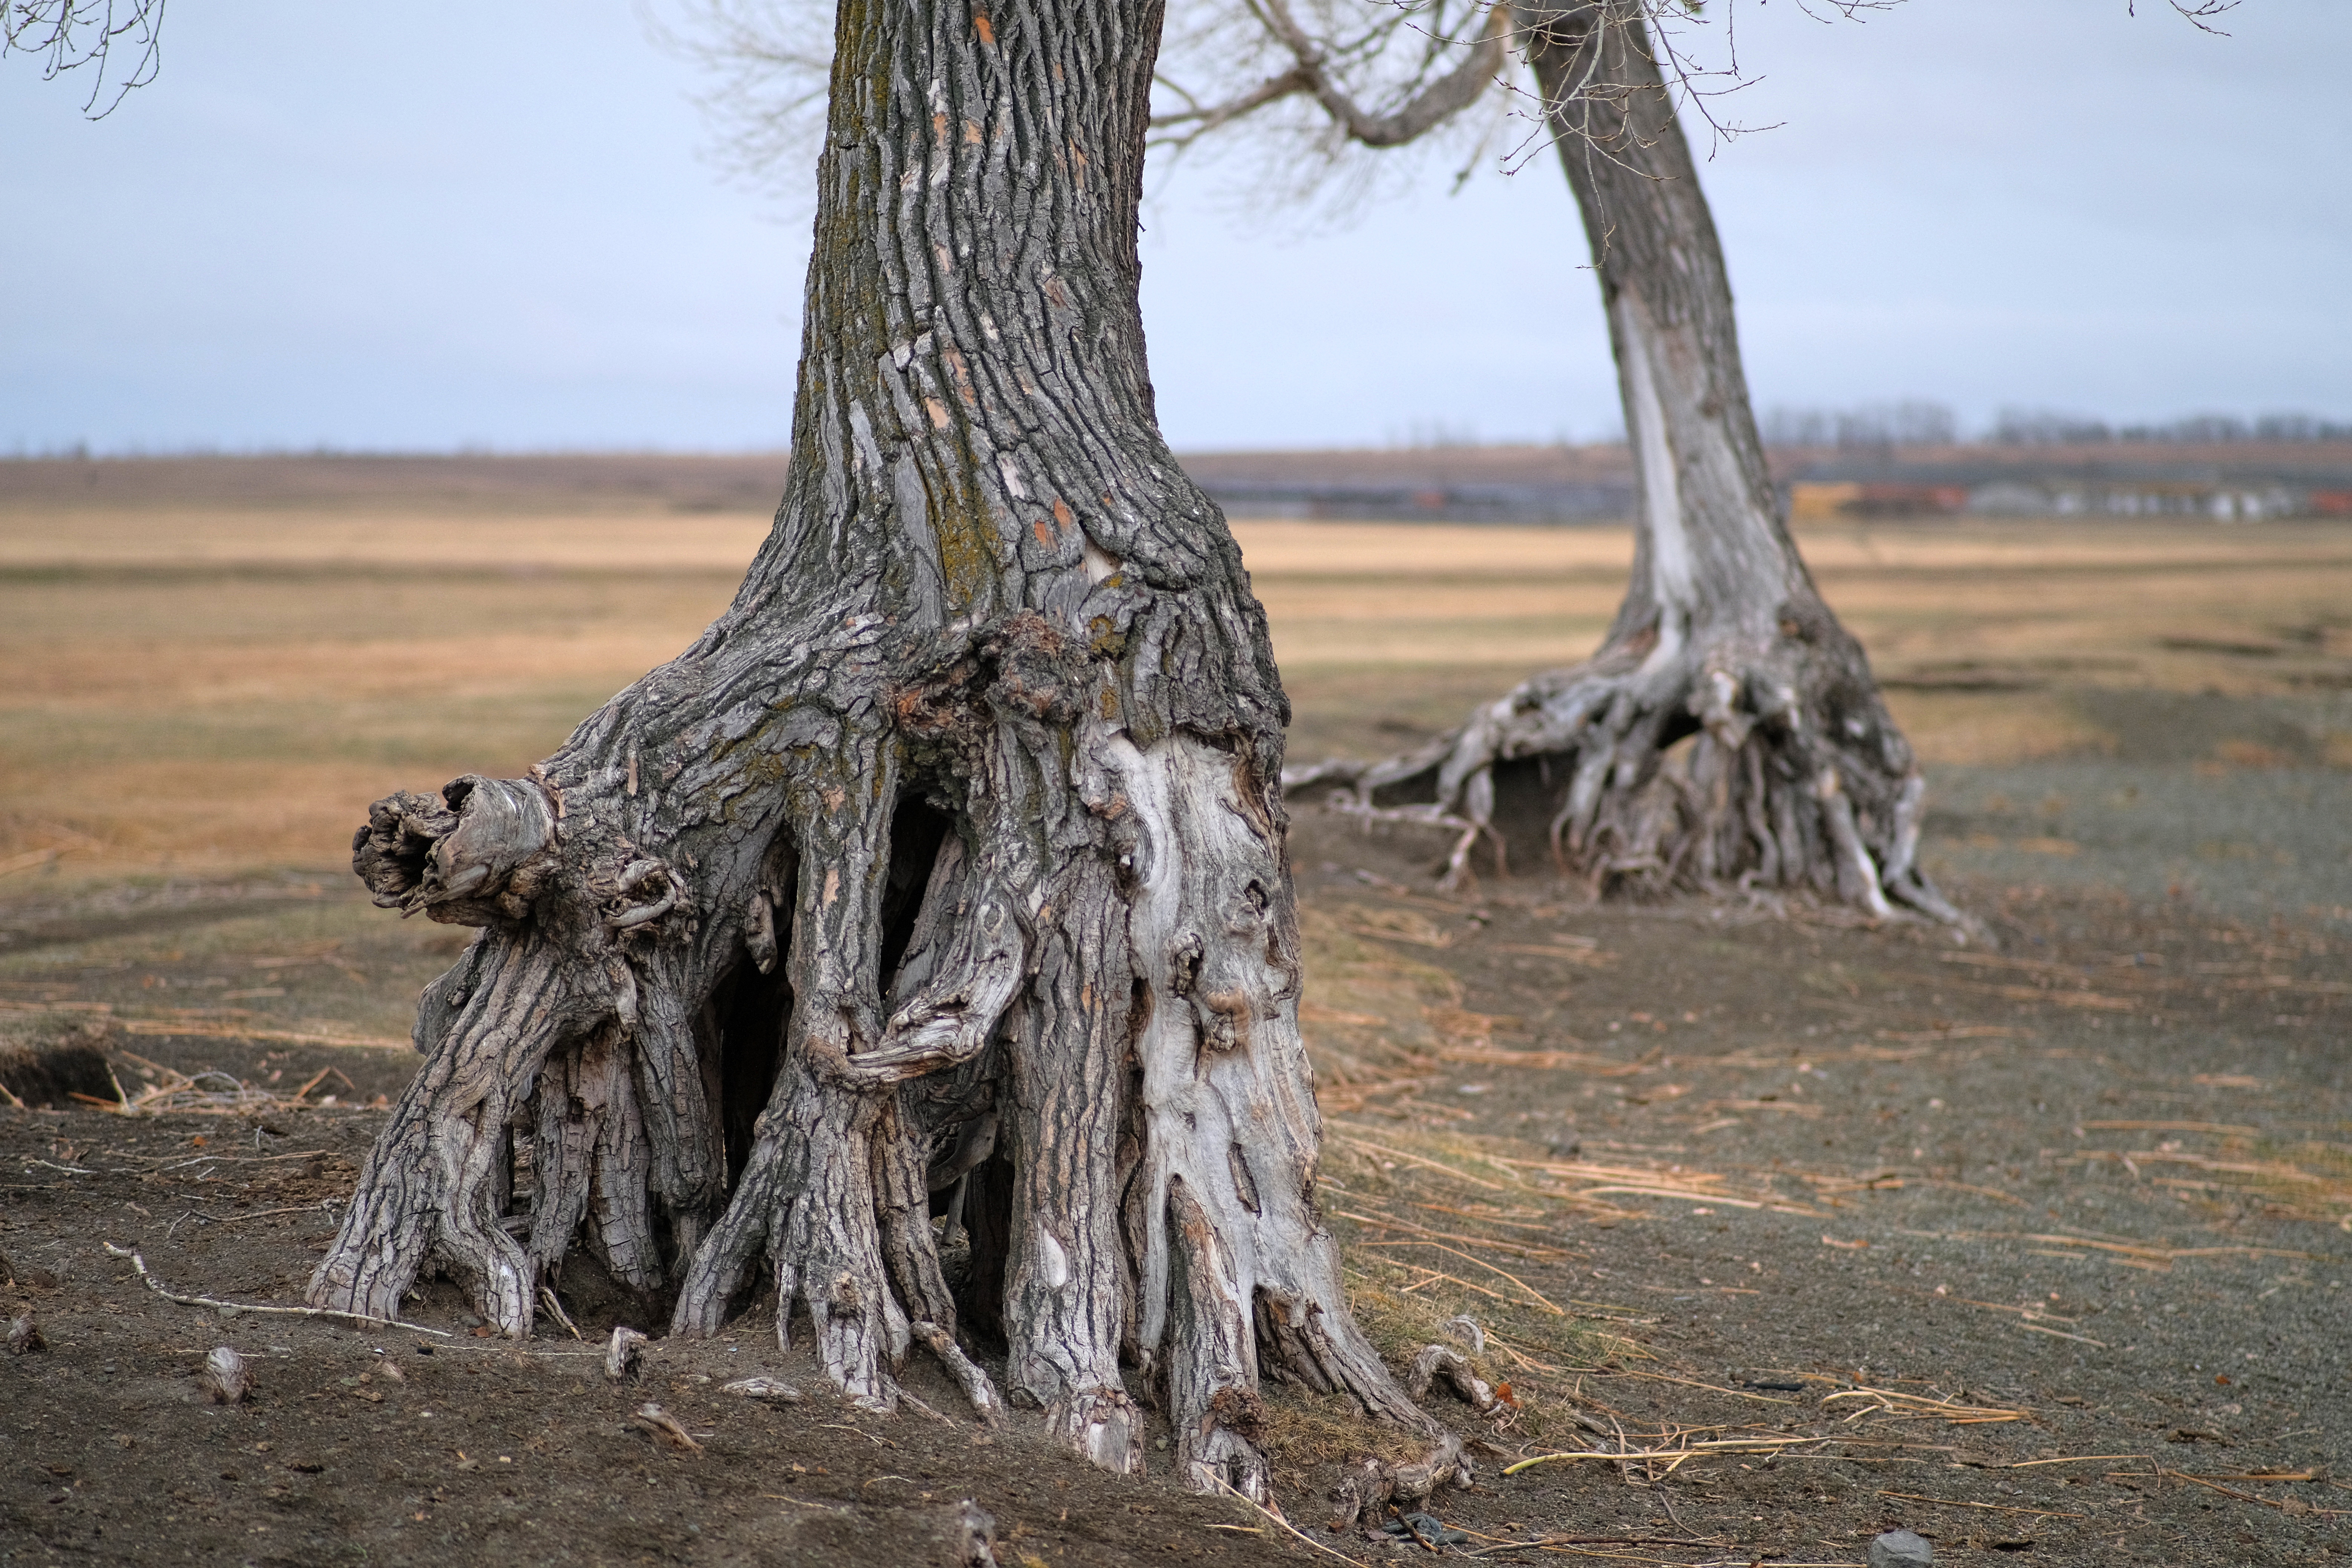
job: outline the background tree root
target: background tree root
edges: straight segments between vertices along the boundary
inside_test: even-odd
[[[1454,834],[1443,875],[1449,886],[1471,877],[1481,843],[1498,875],[1548,867],[1588,880],[1596,894],[1654,898],[1678,893],[1801,892],[1885,918],[1910,912],[1966,931],[1974,924],[1935,889],[1916,863],[1926,783],[1870,678],[1859,648],[1824,611],[1801,618],[1783,610],[1775,637],[1695,642],[1643,633],[1614,640],[1587,663],[1534,676],[1451,732],[1414,751],[1374,763],[1334,761],[1285,773],[1288,793],[1371,818],[1416,822]]]

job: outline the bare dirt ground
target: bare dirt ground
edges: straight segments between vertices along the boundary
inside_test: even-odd
[[[1372,1332],[1401,1361],[1466,1312],[1514,1402],[1495,1420],[1438,1394],[1431,1406],[1476,1439],[1480,1484],[1432,1508],[1495,1561],[1859,1564],[1873,1533],[1903,1523],[1933,1540],[1938,1563],[2317,1563],[2352,1552],[2352,862],[2339,584],[2352,559],[2341,531],[2207,534],[1833,537],[1810,545],[1834,603],[1863,627],[1938,777],[1930,862],[2000,942],[1748,910],[1597,909],[1549,880],[1490,879],[1458,899],[1430,890],[1432,847],[1309,814],[1294,826],[1327,1150],[1322,1194]],[[1294,1390],[1270,1400],[1280,1505],[1312,1547],[1237,1500],[1187,1497],[1165,1473],[1108,1479],[1013,1430],[984,1433],[918,1362],[908,1386],[947,1419],[847,1412],[758,1310],[710,1345],[656,1343],[633,1381],[609,1383],[593,1340],[635,1310],[576,1268],[559,1285],[582,1340],[551,1321],[526,1346],[480,1338],[442,1287],[411,1304],[423,1333],[166,1302],[140,1282],[124,1247],[175,1293],[293,1304],[409,1055],[412,998],[464,935],[372,910],[332,859],[356,797],[524,761],[724,601],[721,568],[528,566],[552,533],[493,570],[43,563],[0,571],[0,1080],[29,1107],[0,1110],[1,1319],[29,1313],[44,1345],[0,1360],[0,1563],[946,1562],[961,1499],[992,1512],[1003,1563],[1389,1561],[1425,1551],[1323,1528],[1338,1468],[1381,1439]],[[1297,750],[1393,745],[1491,693],[1612,603],[1611,537],[1270,527],[1249,544],[1300,710]],[[250,1358],[256,1391],[233,1407],[205,1400],[195,1373],[219,1343]],[[1467,588],[1483,575],[1528,601],[1473,645]],[[798,1383],[799,1404],[757,1405],[719,1386],[756,1371]],[[637,1412],[655,1402],[700,1448],[665,1446]],[[1364,603],[1410,625],[1359,637]]]
[[[1952,1561],[2320,1563],[2343,1547],[2352,1500],[2344,1298],[2352,1195],[2344,1052],[2352,987],[2328,939],[2095,895],[1974,893],[2006,939],[1996,955],[1908,930],[1589,910],[1545,884],[1505,883],[1456,901],[1412,889],[1423,857],[1312,820],[1297,834],[1319,984],[1310,1016],[1326,1042],[1327,1206],[1349,1247],[1369,1321],[1400,1357],[1461,1310],[1493,1335],[1484,1363],[1520,1405],[1503,1424],[1437,1406],[1481,1441],[1481,1487],[1440,1496],[1434,1511],[1482,1546],[1540,1537],[1617,1538],[1549,1550],[1656,1563],[1857,1563],[1870,1534],[1905,1522]],[[611,1385],[594,1347],[550,1324],[526,1347],[472,1338],[460,1302],[429,1292],[411,1316],[455,1338],[174,1305],[152,1297],[109,1245],[135,1249],[175,1292],[292,1303],[381,1113],[343,1108],[394,1090],[414,1058],[385,1048],[162,1031],[157,993],[413,987],[447,931],[336,946],[308,963],[270,933],[297,915],[356,914],[341,890],[260,913],[275,889],[248,888],[148,914],[149,962],[91,961],[96,927],[141,911],[31,926],[7,995],[42,986],[52,1027],[98,1045],[131,1097],[207,1068],[287,1096],[324,1068],[308,1108],[130,1118],[94,1108],[0,1112],[10,1311],[30,1310],[47,1347],[7,1361],[0,1561],[320,1563],[498,1554],[513,1561],[926,1562],[947,1551],[950,1505],[970,1495],[998,1517],[1007,1562],[1313,1556],[1242,1504],[1097,1475],[1015,1431],[844,1410],[758,1312],[714,1345],[657,1344],[640,1380]],[[1361,1562],[1392,1551],[1322,1531],[1321,1495],[1363,1436],[1302,1398],[1276,1400],[1285,1511],[1321,1542]],[[216,1342],[254,1361],[257,1392],[234,1409],[205,1402],[194,1373]],[[795,1380],[808,1398],[777,1408],[717,1392],[756,1370]],[[660,1447],[633,1414],[651,1398],[700,1437],[698,1455]],[[617,1308],[587,1280],[563,1287],[583,1334],[599,1338]],[[1519,1458],[1562,1451],[1658,1457],[1571,1459],[1504,1474]],[[243,923],[264,940],[199,946],[199,932]],[[918,1365],[913,1390],[943,1414],[957,1403]]]

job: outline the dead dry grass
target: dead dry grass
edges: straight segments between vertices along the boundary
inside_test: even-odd
[[[137,508],[56,510],[26,506],[0,507],[0,568],[311,565],[446,570],[516,567],[585,570],[719,570],[739,574],[769,530],[770,516],[759,511],[679,516],[652,511],[521,513],[405,507],[230,509],[165,504]]]
[[[1999,763],[2111,750],[2116,738],[2069,703],[2070,691],[2098,685],[2262,696],[2352,688],[2352,530],[2328,523],[2242,528],[2030,522],[1970,523],[1923,528],[1807,531],[1800,541],[1829,601],[1868,647],[1898,717],[1928,763]],[[1595,647],[1616,606],[1631,542],[1623,530],[1545,531],[1285,523],[1236,525],[1272,620],[1286,681],[1303,718],[1292,734],[1295,752],[1377,754],[1412,738],[1407,730],[1437,731],[1537,668],[1575,661]],[[2352,756],[2349,735],[2328,746],[2329,756]]]
[[[768,524],[757,512],[688,514],[620,505],[411,505],[377,496],[348,507],[172,504],[0,507],[0,879],[336,864],[366,803],[394,787],[430,787],[462,771],[513,772],[544,754],[608,694],[686,645],[722,606]],[[2352,530],[2317,523],[2231,529],[2098,524],[1977,524],[1810,531],[1802,541],[1826,593],[1895,684],[1890,700],[1927,762],[1982,763],[2101,752],[2115,739],[2069,697],[2084,684],[2290,693],[2352,679]],[[1528,673],[1588,653],[1612,615],[1632,548],[1624,529],[1540,530],[1243,521],[1237,524],[1297,710],[1294,754],[1387,752],[1446,726]],[[2324,756],[2352,765],[2350,733],[2325,738]]]

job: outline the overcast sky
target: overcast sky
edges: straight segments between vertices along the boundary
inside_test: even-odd
[[[305,0],[182,0],[171,11],[161,78],[95,125],[79,117],[80,89],[1,60],[0,453],[62,448],[769,447],[787,436],[807,226],[713,171],[689,68],[650,46],[628,0],[366,5]],[[1821,25],[1791,0],[1738,0],[1742,65],[1759,79],[1719,111],[1764,130],[1716,151],[1703,174],[1727,247],[1759,406],[1937,398],[1977,425],[2012,404],[2135,418],[2296,409],[2352,419],[2352,5],[2344,0],[2248,0],[2210,37],[2154,1],[1915,0],[1864,24]],[[1164,426],[1178,447],[1383,444],[1439,427],[1486,437],[1599,438],[1618,426],[1614,382],[1571,200],[1553,163],[1447,193],[1443,170],[1387,195],[1353,225],[1303,237],[1281,221],[1234,217],[1229,188],[1188,168],[1152,181],[1144,305]]]

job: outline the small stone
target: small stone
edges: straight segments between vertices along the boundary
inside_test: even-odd
[[[243,1401],[251,1390],[252,1379],[245,1359],[230,1347],[217,1346],[208,1352],[198,1380],[199,1387],[216,1404],[234,1405]]]
[[[1448,1526],[1435,1517],[1424,1512],[1411,1512],[1386,1521],[1382,1528],[1391,1537],[1412,1540],[1427,1549],[1444,1545],[1468,1544],[1472,1539],[1466,1532]]]
[[[1896,1530],[1880,1535],[1871,1542],[1867,1555],[1869,1568],[1926,1568],[1932,1563],[1932,1549],[1925,1539],[1907,1530]]]
[[[953,1515],[954,1562],[957,1568],[997,1568],[999,1561],[993,1552],[993,1534],[996,1520],[971,1500],[963,1500]]]
[[[798,1387],[785,1381],[763,1375],[759,1375],[732,1381],[721,1385],[721,1391],[760,1400],[782,1403],[797,1403],[803,1396]]]

